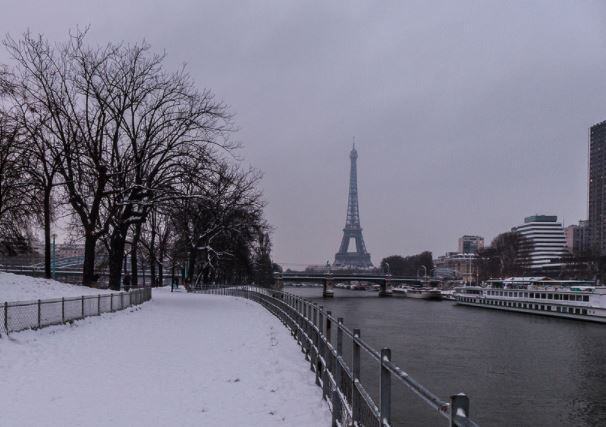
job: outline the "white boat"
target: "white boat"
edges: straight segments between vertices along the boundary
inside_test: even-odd
[[[400,287],[393,288],[393,293],[412,298],[431,300],[441,300],[442,298],[441,290],[430,288]]]
[[[551,316],[557,317],[606,323],[606,286],[594,286],[592,282],[539,280],[525,285],[507,283],[506,281],[493,281],[487,286],[469,286],[456,288],[454,296],[458,304],[462,305]]]
[[[448,300],[455,300],[455,296],[454,295],[455,291],[453,290],[443,290],[441,291],[442,297],[443,299]]]

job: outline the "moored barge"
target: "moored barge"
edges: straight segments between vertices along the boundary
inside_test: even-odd
[[[454,296],[457,304],[502,310],[545,315],[557,317],[606,323],[606,286],[595,286],[593,282],[573,281],[558,281],[545,279],[525,280],[505,279],[507,280],[488,280],[488,286],[468,286],[456,288]]]

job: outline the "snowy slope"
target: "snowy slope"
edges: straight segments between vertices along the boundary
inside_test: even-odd
[[[20,275],[4,272],[0,272],[0,302],[11,301],[27,301],[41,299],[57,298],[107,293],[107,290],[97,289],[87,287],[68,284],[48,279]]]
[[[300,349],[282,324],[258,304],[240,298],[176,293],[154,289],[153,300],[140,307],[76,322],[71,326],[61,326],[19,333],[0,339],[0,390],[11,390],[0,394],[0,424],[10,426],[310,426],[330,426],[330,414]]]

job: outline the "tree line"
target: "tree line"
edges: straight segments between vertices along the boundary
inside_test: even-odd
[[[415,255],[403,257],[399,255],[393,255],[382,259],[380,267],[383,272],[398,276],[416,277],[417,276],[424,277],[425,275],[430,276],[434,267],[432,253],[428,251],[423,252]]]
[[[0,68],[0,240],[25,240],[36,223],[44,228],[45,274],[51,276],[50,254],[52,229],[59,214],[67,216],[71,233],[82,238],[84,245],[83,284],[90,285],[97,280],[99,254],[106,254],[110,288],[119,290],[125,261],[129,257],[132,284],[137,285],[141,256],[147,262],[154,284],[159,284],[165,265],[186,265],[186,280],[192,283],[223,280],[271,280],[270,229],[264,218],[264,202],[259,188],[260,172],[242,166],[237,154],[238,145],[230,137],[236,129],[229,108],[208,89],[199,90],[185,69],[169,72],[164,67],[165,55],[153,53],[148,44],[109,43],[95,46],[88,43],[86,31],[75,31],[65,42],[54,44],[43,37],[27,33],[17,39],[7,37],[3,43],[14,63]]]

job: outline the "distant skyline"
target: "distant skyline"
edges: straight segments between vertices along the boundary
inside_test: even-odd
[[[457,238],[466,234],[484,236],[487,245],[499,233],[523,222],[524,217],[537,213],[553,214],[569,225],[587,217],[588,128],[606,119],[606,3],[599,1],[535,1],[531,2],[473,1],[305,1],[198,1],[148,2],[36,1],[6,3],[0,16],[2,31],[16,37],[28,29],[58,41],[65,40],[70,28],[90,26],[90,40],[95,42],[148,40],[154,51],[167,53],[167,68],[176,69],[184,63],[200,88],[208,88],[230,105],[240,131],[233,137],[244,145],[241,154],[247,163],[265,172],[262,184],[268,205],[267,218],[275,228],[273,258],[281,263],[322,264],[333,260],[341,238],[346,214],[349,159],[352,137],[357,137],[360,214],[366,245],[376,266],[384,256],[431,250],[435,256],[457,249]],[[5,50],[0,48],[0,63],[10,62]]]

